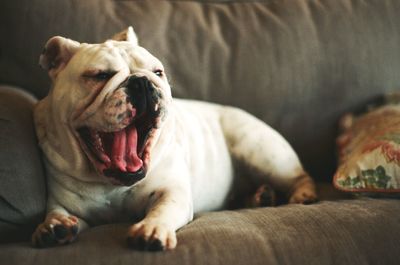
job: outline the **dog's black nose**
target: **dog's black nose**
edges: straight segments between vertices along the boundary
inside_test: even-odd
[[[144,113],[146,110],[148,102],[147,101],[147,96],[149,92],[152,88],[152,85],[149,80],[145,77],[130,76],[127,82],[126,88],[127,88],[126,92],[129,98],[129,100],[136,109],[138,115],[139,114]]]

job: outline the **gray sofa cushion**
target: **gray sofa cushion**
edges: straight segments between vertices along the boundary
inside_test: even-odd
[[[35,103],[35,99],[25,92],[14,87],[10,87],[0,86],[0,243],[24,239],[28,239],[37,223],[43,219],[45,204],[45,186],[43,169],[39,155],[39,151],[34,131],[32,115],[32,108]]]
[[[287,264],[310,265],[337,264],[346,265],[381,264],[390,265],[398,264],[400,245],[400,204],[395,200],[362,199],[334,202],[324,202],[310,206],[292,205],[275,208],[266,208],[206,213],[197,217],[193,222],[178,231],[178,246],[175,250],[162,253],[152,253],[136,251],[128,248],[125,243],[125,238],[128,224],[105,225],[89,229],[81,234],[77,242],[61,247],[46,249],[34,249],[27,243],[17,243],[0,246],[0,258],[1,264],[60,264],[139,264],[143,265],[162,264],[210,264]]]

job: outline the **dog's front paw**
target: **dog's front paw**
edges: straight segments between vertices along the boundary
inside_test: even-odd
[[[155,222],[154,222],[144,220],[130,227],[127,240],[129,245],[134,248],[142,250],[154,251],[169,250],[174,249],[177,244],[176,232],[165,225]]]
[[[318,201],[317,195],[314,182],[313,181],[308,175],[305,175],[300,178],[298,182],[294,187],[289,199],[289,203],[310,204]]]
[[[32,236],[32,244],[37,247],[43,248],[44,247],[49,247],[69,243],[75,240],[77,236],[78,232],[79,224],[78,219],[74,216],[67,216],[59,214],[56,215],[48,216],[44,222],[38,226]]]

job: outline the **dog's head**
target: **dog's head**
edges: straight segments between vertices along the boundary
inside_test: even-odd
[[[128,29],[116,35],[112,39],[100,44],[79,43],[75,41],[61,37],[53,37],[46,44],[39,62],[42,67],[47,70],[53,82],[53,86],[46,100],[49,107],[45,110],[51,112],[50,122],[59,124],[62,128],[57,131],[64,130],[70,131],[77,148],[81,149],[80,153],[85,154],[99,175],[107,177],[115,184],[126,185],[131,185],[144,178],[149,162],[151,149],[157,130],[161,125],[171,98],[170,88],[161,62],[138,44],[137,38],[132,28]],[[69,139],[57,139],[66,142],[61,144],[71,144]]]

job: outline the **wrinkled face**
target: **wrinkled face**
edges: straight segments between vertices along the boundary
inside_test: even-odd
[[[58,75],[54,82],[53,97],[59,102],[63,102],[66,120],[80,144],[81,148],[93,165],[98,174],[108,177],[112,183],[120,185],[131,185],[144,178],[149,164],[150,152],[157,130],[160,126],[165,115],[167,106],[171,99],[170,88],[164,73],[163,65],[147,51],[141,47],[125,41],[115,41],[111,40],[101,44],[81,44],[66,66]]]

